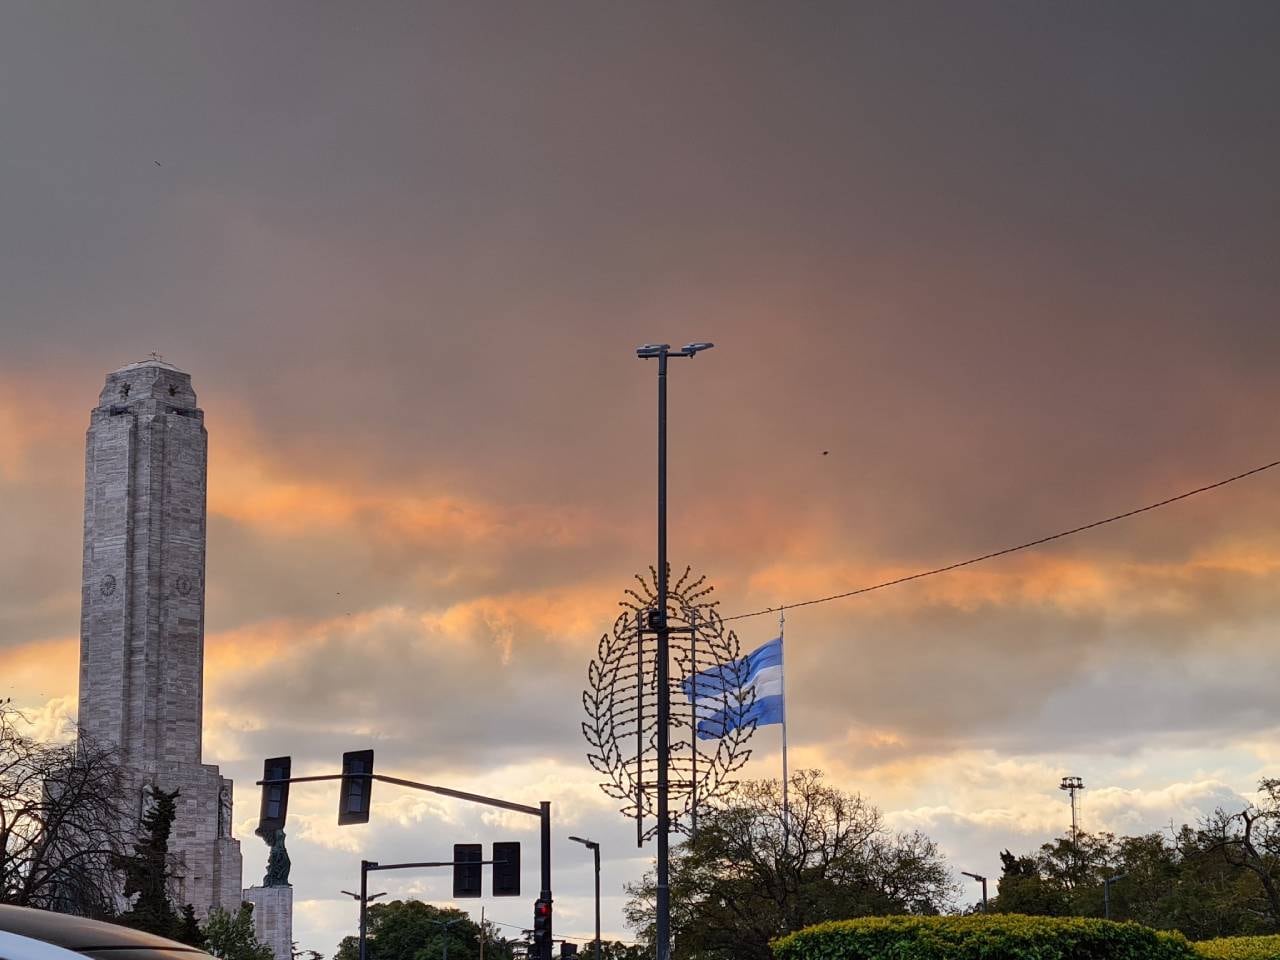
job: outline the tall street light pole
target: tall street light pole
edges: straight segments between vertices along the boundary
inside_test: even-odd
[[[668,803],[670,694],[669,683],[669,629],[667,617],[668,582],[666,509],[667,505],[667,468],[666,432],[667,410],[667,362],[669,358],[690,357],[713,347],[712,343],[698,341],[673,352],[669,344],[645,344],[637,349],[637,358],[658,360],[658,390],[657,591],[656,610],[650,612],[650,629],[656,633],[657,738],[657,811],[656,944],[657,960],[670,960],[669,832]]]
[[[595,918],[595,943],[594,952],[595,960],[602,960],[601,953],[602,948],[601,941],[600,896],[600,844],[595,841],[570,835],[569,840],[582,844],[592,851],[594,855]]]
[[[358,901],[360,905],[359,933],[359,960],[366,960],[367,920],[367,907],[370,902],[386,895],[386,891],[373,894],[367,894],[367,874],[362,870],[362,893],[356,893],[342,889],[342,893]]]
[[[448,960],[449,936],[449,927],[466,919],[466,917],[460,917],[449,921],[433,920],[429,920],[428,922],[444,927],[443,932],[444,937],[443,944],[443,960]]]
[[[982,909],[985,914],[988,908],[987,887],[987,877],[966,871],[961,871],[961,874],[981,883],[982,893]]]

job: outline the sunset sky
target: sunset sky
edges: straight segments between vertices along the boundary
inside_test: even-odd
[[[8,3],[0,22],[0,686],[52,737],[76,711],[84,432],[106,373],[155,350],[191,374],[209,433],[205,758],[235,778],[247,885],[264,870],[267,849],[253,836],[262,758],[292,753],[296,772],[328,772],[344,750],[373,746],[385,772],[555,806],[557,934],[589,935],[589,858],[568,833],[603,841],[606,929],[624,937],[622,886],[649,863],[585,761],[580,699],[588,663],[632,573],[652,563],[654,367],[633,357],[640,342],[714,340],[715,351],[672,367],[671,558],[711,576],[726,615],[828,594],[990,551],[1148,503],[1280,457],[1280,185],[1280,5],[1265,2],[1076,4],[962,3]],[[1280,469],[1095,532],[950,574],[789,614],[787,674],[792,766],[814,767],[940,841],[955,868],[998,875],[1001,848],[1031,849],[1070,823],[1061,775],[1084,777],[1083,827],[1143,832],[1244,803],[1261,775],[1280,775]],[[299,942],[329,955],[354,925],[358,859],[447,858],[453,841],[521,839],[533,864],[536,824],[378,785],[371,825],[337,829],[332,789],[295,790],[289,832]],[[446,902],[448,875],[388,875],[379,889]],[[751,775],[777,775],[780,739],[776,726],[757,732]],[[485,902],[490,918],[527,926],[529,899]],[[774,617],[735,623],[746,648],[775,636]]]

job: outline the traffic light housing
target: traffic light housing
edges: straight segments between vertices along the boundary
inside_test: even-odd
[[[495,842],[492,846],[493,852],[492,893],[493,897],[520,896],[521,867],[519,842]]]
[[[264,760],[264,764],[259,823],[256,834],[265,837],[277,830],[283,829],[286,821],[289,792],[289,783],[270,783],[269,781],[289,780],[291,770],[291,758],[286,756]]]
[[[544,899],[539,899],[535,902],[534,916],[533,939],[538,958],[542,960],[549,960],[551,954],[552,932],[552,901]]]
[[[466,843],[468,844],[453,844],[453,895],[454,899],[467,898],[477,898],[482,896],[482,844]]]
[[[358,823],[368,823],[370,816],[372,778],[374,767],[374,750],[369,750],[347,752],[343,754],[343,767],[339,803],[338,824],[343,825]]]

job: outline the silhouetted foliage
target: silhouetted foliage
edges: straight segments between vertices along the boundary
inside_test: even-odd
[[[253,905],[243,902],[235,914],[220,908],[211,910],[203,931],[208,952],[221,960],[274,960],[274,955],[270,947],[259,942],[256,937],[252,915]]]
[[[206,949],[207,943],[204,933],[200,927],[192,904],[186,904],[178,920],[176,929],[173,935],[173,939],[200,949]]]
[[[1192,940],[1280,932],[1280,780],[1262,780],[1260,801],[1234,813],[1219,809],[1196,825],[1182,825],[1166,835],[1158,833],[1120,838],[1108,833],[1061,837],[1026,856],[1002,853],[1003,870],[990,909],[994,912],[1101,917],[1104,913],[1103,880],[1123,875],[1111,888],[1112,919],[1132,920],[1154,928],[1179,930]]]
[[[955,885],[934,842],[919,832],[899,833],[888,830],[879,811],[858,796],[824,784],[820,771],[802,771],[790,779],[790,818],[784,817],[780,780],[745,781],[726,807],[702,815],[697,835],[673,848],[670,867],[673,939],[680,957],[770,960],[770,940],[825,920],[899,913],[933,914],[947,908],[955,894]],[[650,873],[641,884],[628,887],[627,922],[653,942],[656,881]]]
[[[368,959],[375,960],[433,960],[442,956],[445,936],[449,938],[449,960],[478,960],[481,928],[466,912],[452,908],[441,908],[416,900],[396,901],[371,904],[368,910]],[[511,942],[502,937],[492,923],[485,923],[485,960],[512,960]],[[333,960],[358,960],[358,937],[346,936],[339,945]]]
[[[26,733],[26,719],[6,700],[0,700],[0,903],[51,910],[109,919],[113,915],[120,887],[115,857],[127,847],[127,813],[122,797],[120,770],[115,752],[83,738],[70,743],[40,743]]]
[[[157,789],[152,795],[152,804],[144,813],[132,855],[118,857],[118,865],[124,877],[124,896],[136,898],[129,909],[120,915],[117,922],[135,929],[171,938],[178,932],[179,919],[169,898],[169,884],[174,875],[169,860],[168,843],[176,813],[177,791],[168,792]]]

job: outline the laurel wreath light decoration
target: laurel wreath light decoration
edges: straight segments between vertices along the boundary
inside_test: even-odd
[[[756,721],[746,718],[755,701],[754,688],[739,696],[747,674],[735,632],[726,631],[705,576],[694,579],[690,567],[668,590],[670,712],[668,806],[670,830],[690,835],[695,831],[699,812],[727,797],[738,784],[731,776],[749,760],[748,744]],[[650,566],[647,577],[636,575],[637,588],[627,589],[611,632],[601,636],[596,657],[588,667],[588,687],[582,695],[587,719],[581,726],[589,747],[587,758],[595,770],[609,778],[600,785],[605,794],[624,803],[619,812],[636,820],[638,846],[655,835],[657,801],[656,635],[647,618],[657,605],[656,570]],[[689,696],[694,675],[717,670],[724,681],[724,692],[695,706]],[[696,727],[699,721],[724,734],[716,740],[698,740]]]

